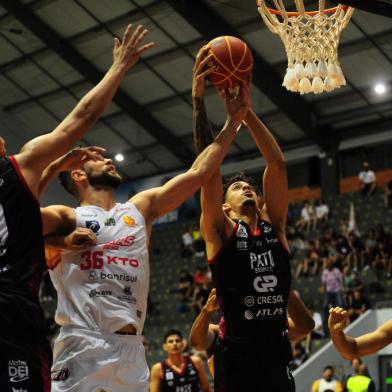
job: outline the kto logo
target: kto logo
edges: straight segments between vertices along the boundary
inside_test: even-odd
[[[26,362],[19,360],[10,360],[8,363],[8,370],[10,381],[16,383],[29,379],[29,371]]]
[[[274,288],[277,284],[278,281],[275,275],[266,275],[264,276],[259,276],[255,278],[254,283],[254,287],[257,292],[273,292]]]
[[[135,268],[139,267],[139,261],[136,259],[132,259],[124,257],[104,255],[104,251],[96,251],[94,252],[88,251],[81,253],[81,257],[84,259],[84,263],[80,264],[81,270],[102,269],[103,265],[106,264],[110,265],[110,264],[127,266],[128,265]]]

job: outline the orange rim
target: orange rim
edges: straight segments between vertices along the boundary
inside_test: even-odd
[[[267,7],[267,8],[271,14],[278,15],[284,15],[284,12],[282,11],[270,8]],[[335,13],[338,8],[338,7],[339,6],[331,8],[326,9],[321,13],[331,14]],[[320,11],[309,11],[304,13],[310,16],[314,16],[322,12]],[[302,14],[299,12],[287,12],[288,17],[298,16]],[[340,8],[346,10],[351,7],[344,5]]]

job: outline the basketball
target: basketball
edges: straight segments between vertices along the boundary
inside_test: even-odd
[[[219,90],[228,88],[232,88],[238,85],[242,81],[247,81],[253,69],[253,57],[251,52],[245,42],[238,38],[231,36],[221,36],[214,39],[207,44],[210,49],[210,54],[212,54],[212,65],[216,66],[217,70],[208,75],[209,81],[216,86]]]

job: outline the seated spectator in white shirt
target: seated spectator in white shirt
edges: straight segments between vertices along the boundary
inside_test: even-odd
[[[319,199],[316,208],[316,216],[318,221],[327,221],[329,217],[329,208],[327,204],[321,199]]]
[[[364,196],[370,196],[374,193],[376,186],[376,178],[375,174],[371,169],[370,171],[368,162],[363,162],[363,170],[359,173],[358,177],[360,182],[360,193]]]

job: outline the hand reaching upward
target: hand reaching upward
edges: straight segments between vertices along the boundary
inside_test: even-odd
[[[140,24],[132,34],[132,24],[128,25],[121,42],[118,38],[114,38],[113,63],[122,66],[127,70],[131,69],[136,63],[139,59],[142,53],[143,53],[156,44],[152,42],[142,45],[143,40],[148,33],[148,29],[143,29],[143,26]]]

